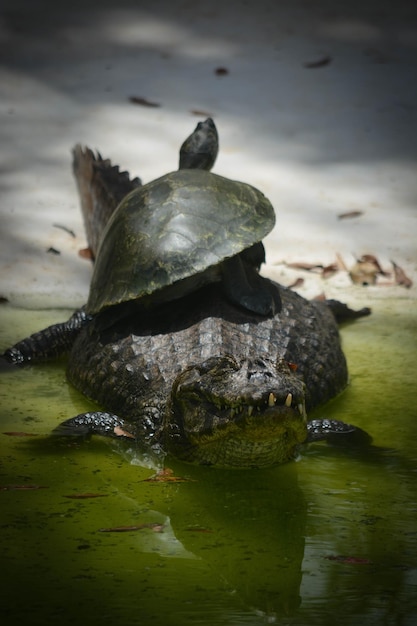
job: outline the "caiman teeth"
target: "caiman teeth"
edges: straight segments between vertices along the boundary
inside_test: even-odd
[[[232,406],[220,403],[216,405],[220,412],[227,412],[232,419],[236,416],[246,412],[248,418],[252,416],[255,410],[259,413],[263,411],[262,405],[256,404],[244,404]],[[273,392],[270,392],[267,400],[267,408],[276,407],[278,398]],[[293,394],[288,392],[283,405],[288,408],[292,408],[293,398]],[[301,402],[295,405],[300,415],[306,420],[306,414],[304,404]]]

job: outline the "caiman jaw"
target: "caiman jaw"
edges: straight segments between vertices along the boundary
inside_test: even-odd
[[[187,460],[224,466],[251,467],[284,462],[295,456],[297,447],[307,438],[307,419],[305,405],[305,385],[285,363],[273,363],[264,357],[249,363],[245,361],[239,364],[225,357],[220,357],[204,365],[190,368],[179,375],[173,389],[171,406],[165,429],[166,447],[178,457]]]
[[[189,405],[180,428],[177,419],[173,420],[176,427],[167,429],[168,438],[171,434],[167,446],[177,457],[188,461],[224,467],[260,467],[288,461],[294,458],[300,445],[307,438],[307,421],[304,400],[293,402],[293,394],[289,393],[281,400],[271,391],[262,403],[243,403],[238,406],[229,406],[222,403],[217,406],[206,402],[201,402]]]
[[[219,412],[219,417],[227,412],[228,412],[230,418],[232,419],[240,415],[245,415],[251,417],[266,411],[271,408],[280,407],[292,408],[298,412],[305,422],[307,422],[307,417],[304,399],[301,399],[297,404],[293,404],[293,393],[288,393],[283,402],[279,402],[277,397],[272,391],[268,395],[267,400],[262,403],[251,403],[250,401],[237,405],[229,405],[225,403],[213,402],[216,408],[216,412]]]
[[[307,421],[307,416],[305,408],[305,403],[304,398],[296,405],[298,411],[305,421]],[[277,401],[277,398],[271,391],[268,397],[268,406],[271,407],[276,405]],[[293,393],[288,393],[285,400],[284,405],[287,407],[291,407],[293,402]]]

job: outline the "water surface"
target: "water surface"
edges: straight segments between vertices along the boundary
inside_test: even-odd
[[[58,422],[94,406],[66,383],[64,362],[1,373],[0,445],[1,611],[6,625],[75,624],[165,625],[254,625],[268,623],[303,625],[411,625],[417,621],[417,583],[416,456],[417,415],[416,314],[409,302],[376,302],[374,315],[342,329],[352,384],[340,397],[316,413],[355,423],[373,435],[373,447],[369,450],[336,448],[319,442],[304,450],[298,462],[262,470],[226,471],[190,466],[168,458],[166,465],[187,482],[159,483],[145,481],[155,470],[141,466],[138,459],[116,442],[96,438],[81,444],[68,444],[47,436]],[[69,311],[33,312],[1,307],[1,348],[48,324],[67,318]],[[102,531],[124,526],[121,532]],[[90,494],[102,496],[78,498]]]

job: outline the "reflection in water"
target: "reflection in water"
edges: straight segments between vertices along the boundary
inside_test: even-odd
[[[218,572],[241,601],[242,605],[270,615],[292,615],[300,603],[301,564],[303,559],[306,516],[306,503],[297,483],[297,470],[294,463],[270,471],[226,472],[197,470],[189,474],[197,480],[187,485],[187,507],[182,499],[176,508],[175,501],[170,507],[173,525],[177,530],[177,536],[195,554],[203,558],[214,572]],[[195,529],[189,520],[199,519],[199,525]],[[205,530],[210,532],[199,532],[199,527]]]

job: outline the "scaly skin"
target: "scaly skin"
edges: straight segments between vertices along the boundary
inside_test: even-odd
[[[279,314],[267,319],[241,311],[226,302],[214,284],[175,303],[168,304],[147,319],[134,316],[117,322],[113,327],[101,329],[99,316],[81,329],[70,354],[67,375],[76,388],[114,414],[105,422],[99,416],[96,429],[91,416],[89,431],[129,435],[150,446],[160,446],[180,458],[201,463],[245,467],[267,465],[292,459],[307,436],[306,411],[332,398],[346,386],[347,370],[334,317],[324,303],[309,302],[289,290],[279,287],[284,309]],[[63,426],[69,430],[76,424],[70,420]]]
[[[56,434],[84,436],[94,434],[136,439],[138,447],[158,461],[169,451],[179,458],[200,463],[232,467],[255,467],[284,462],[294,457],[301,442],[327,438],[336,440],[367,435],[355,427],[333,420],[306,421],[306,411],[328,400],[341,391],[347,382],[346,365],[334,316],[334,309],[344,317],[369,314],[368,310],[357,312],[332,304],[333,314],[326,303],[307,301],[289,290],[279,287],[284,307],[279,314],[267,319],[236,308],[224,299],[219,286],[211,285],[175,303],[166,304],[147,318],[136,314],[126,316],[126,310],[115,310],[112,325],[110,316],[91,318],[81,309],[66,322],[49,327],[16,344],[3,354],[8,361],[18,365],[31,364],[61,355],[70,348],[68,375],[73,384],[86,395],[100,403],[107,410],[89,412],[67,420],[56,429]]]

